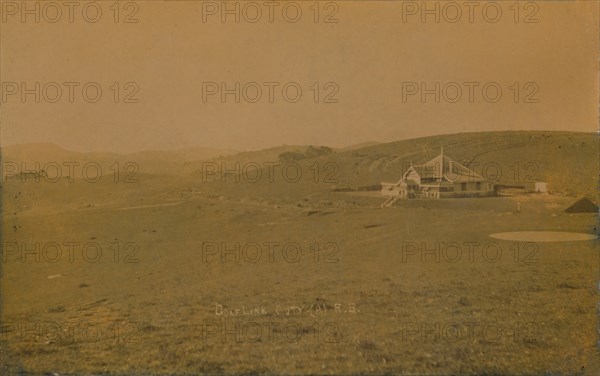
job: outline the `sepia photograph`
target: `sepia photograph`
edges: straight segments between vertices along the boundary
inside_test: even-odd
[[[0,376],[358,375],[491,375],[600,376],[600,156],[599,121],[600,3],[596,0],[555,1],[252,0],[98,0],[94,1],[0,0],[0,257]]]

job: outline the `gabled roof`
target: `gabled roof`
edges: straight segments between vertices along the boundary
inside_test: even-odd
[[[412,169],[417,171],[421,179],[427,180],[432,179],[442,181],[446,181],[451,183],[458,182],[484,182],[485,180],[482,176],[473,171],[461,164],[444,155],[442,147],[441,153],[437,156],[424,164],[416,168],[411,166]]]
[[[421,183],[421,177],[417,170],[411,165],[404,174],[402,180],[405,181],[411,180],[419,184]]]

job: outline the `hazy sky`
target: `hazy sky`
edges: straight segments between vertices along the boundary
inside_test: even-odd
[[[520,129],[594,131],[598,128],[598,1],[538,2],[528,8],[524,2],[517,15],[512,2],[498,2],[502,14],[495,24],[484,19],[483,8],[488,3],[479,2],[469,23],[469,9],[456,2],[463,15],[455,24],[443,19],[456,17],[456,8],[440,6],[440,23],[430,14],[423,24],[420,10],[401,2],[359,1],[320,4],[317,24],[313,1],[298,1],[284,9],[289,20],[296,18],[296,5],[303,11],[299,22],[287,22],[282,13],[285,2],[272,3],[274,22],[269,22],[269,8],[256,1],[263,14],[256,24],[245,21],[256,16],[256,9],[240,2],[240,23],[230,14],[223,24],[217,3],[186,1],[140,1],[116,14],[111,1],[100,1],[101,19],[95,23],[84,21],[81,7],[75,9],[70,23],[67,5],[62,7],[62,17],[54,24],[46,21],[57,17],[55,8],[40,9],[40,23],[31,14],[22,22],[23,9],[3,8],[1,30],[1,74],[3,97],[0,116],[3,145],[28,142],[52,142],[69,149],[129,152],[146,149],[166,149],[195,146],[241,149],[253,149],[286,144],[319,144],[341,146],[368,141],[387,141],[445,133]],[[219,93],[203,100],[203,86],[207,82],[224,83],[230,88],[256,81],[263,93],[259,102],[235,101],[232,93],[223,104]],[[431,93],[422,104],[420,93],[402,98],[413,82],[433,89],[439,81],[442,93],[439,104]],[[87,103],[80,92],[84,84],[97,81],[103,96],[95,103]],[[281,92],[287,82],[301,86],[302,96],[297,103],[288,103]],[[489,103],[482,95],[483,85],[496,82],[503,92],[497,103]],[[32,93],[21,99],[21,82],[31,89],[40,82],[40,104]],[[140,88],[134,97],[140,103],[122,103],[125,96],[136,88],[126,83],[133,82]],[[337,88],[336,103],[323,103],[325,96]],[[134,11],[138,23],[122,23],[124,17]],[[73,87],[74,103],[69,103],[69,86],[64,82],[79,82]],[[495,98],[495,84],[487,85],[489,101]],[[247,98],[254,99],[256,86],[246,86]],[[496,17],[494,6],[485,8],[489,21]],[[337,23],[323,23],[323,18],[333,12]],[[455,103],[450,103],[458,86],[463,96]],[[114,103],[115,82],[119,82],[119,103]],[[320,83],[318,103],[314,103],[315,82]],[[532,92],[538,103],[522,103]],[[53,104],[57,86],[61,88],[62,97]],[[295,96],[294,85],[288,85],[289,101]],[[87,85],[90,100],[95,96],[94,86]],[[523,23],[531,13],[538,23]],[[469,100],[469,84],[474,90],[473,104]],[[269,99],[269,84],[274,90],[273,104]],[[86,12],[89,19],[95,18],[95,8]],[[515,104],[516,81],[520,90]]]

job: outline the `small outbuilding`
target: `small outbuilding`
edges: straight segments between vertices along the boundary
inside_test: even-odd
[[[535,184],[534,191],[537,193],[548,193],[548,189],[547,184],[546,182],[535,182]]]

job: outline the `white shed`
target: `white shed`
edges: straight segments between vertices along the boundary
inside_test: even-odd
[[[540,193],[548,193],[547,184],[546,182],[535,182],[535,192]]]

